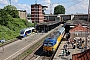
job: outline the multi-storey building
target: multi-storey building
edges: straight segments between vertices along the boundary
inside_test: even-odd
[[[44,19],[43,8],[47,6],[43,6],[40,4],[32,4],[31,7],[31,17],[32,23],[40,23],[44,22]]]

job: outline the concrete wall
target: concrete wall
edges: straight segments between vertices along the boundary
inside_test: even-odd
[[[27,15],[26,10],[18,10],[19,13],[19,17],[22,19],[27,19]]]
[[[45,22],[48,21],[46,22],[51,21],[60,21],[61,20],[60,17],[59,17],[56,15],[44,15],[44,20]]]
[[[74,14],[66,15],[62,14],[64,15],[60,15],[63,19],[64,20],[88,20],[88,14]]]
[[[74,18],[71,20],[87,20],[88,18],[88,14],[76,14],[78,15],[74,15]]]

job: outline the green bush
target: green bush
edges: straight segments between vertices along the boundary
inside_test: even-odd
[[[10,22],[9,20],[7,26],[0,25],[0,39],[4,39],[4,37],[7,41],[8,40],[18,37],[16,36],[19,36],[20,30],[28,27],[34,26],[34,24],[30,23],[23,19],[17,18],[13,18]]]
[[[2,39],[9,40],[17,37],[18,35],[19,37],[20,30],[28,27],[34,26],[35,25],[26,21],[28,20],[20,19],[18,16],[18,12],[16,7],[11,5],[7,5],[9,6],[5,6],[4,9],[0,9],[0,39]]]

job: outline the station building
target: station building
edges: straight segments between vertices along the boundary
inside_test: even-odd
[[[71,36],[70,40],[74,40],[74,38],[76,38],[80,39],[80,38],[85,41],[86,46],[85,44],[86,47],[87,44],[87,49],[85,48],[85,50],[84,49],[83,47],[82,51],[83,49],[84,51],[80,52],[81,53],[72,54],[72,60],[90,60],[90,48],[88,48],[88,44],[86,42],[90,41],[88,38],[90,33],[90,29],[88,29],[88,28],[81,25],[82,24],[78,24],[75,26],[71,29],[70,29],[69,33],[70,31]]]
[[[73,28],[69,30],[70,34],[71,38],[70,36],[70,41],[73,41],[75,37],[76,38],[78,39],[82,38],[82,40],[86,40],[86,37],[88,39],[90,33],[90,29],[88,28],[86,27],[88,26],[85,27],[80,24],[77,24],[77,25],[73,27]]]
[[[69,32],[72,34],[74,34],[74,36],[85,37],[86,35],[86,34],[90,33],[90,29],[87,29],[87,27],[84,27],[80,24],[78,24],[71,29],[70,30]]]

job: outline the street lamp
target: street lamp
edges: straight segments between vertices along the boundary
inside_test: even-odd
[[[87,20],[87,30],[85,32],[85,50],[87,50],[87,43],[88,31],[88,25],[89,27],[88,23],[89,24]]]

